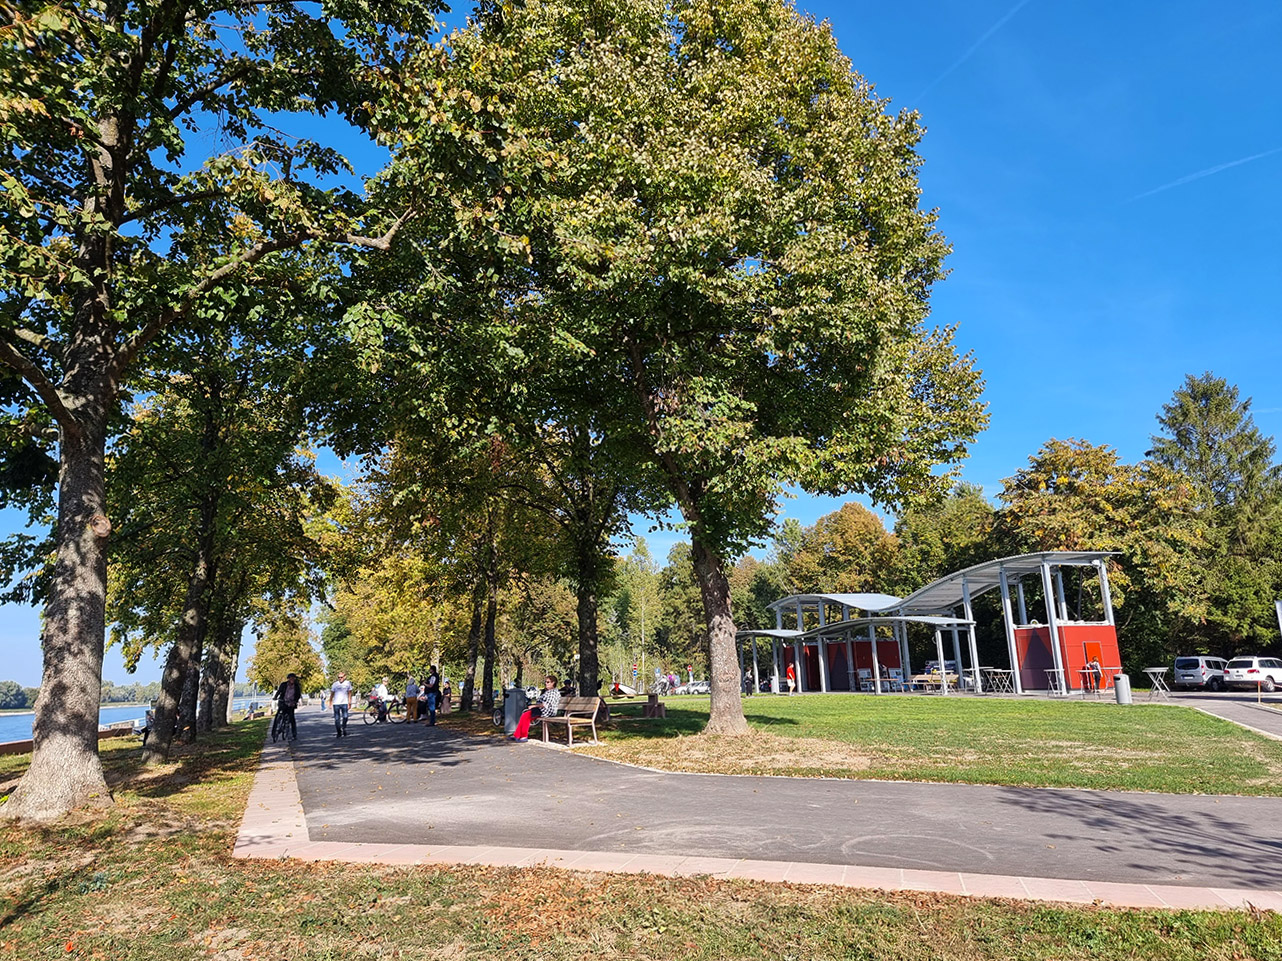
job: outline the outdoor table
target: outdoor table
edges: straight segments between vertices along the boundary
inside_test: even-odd
[[[938,688],[942,690],[942,686],[945,682],[951,690],[957,691],[958,676],[951,673],[947,675],[933,674],[924,674],[914,675],[911,679],[913,687],[921,686],[927,688]]]
[[[1013,671],[991,667],[980,667],[984,679],[985,689],[988,693],[1001,694],[1014,694],[1013,683]]]
[[[1151,684],[1149,695],[1149,700],[1158,699],[1169,699],[1169,688],[1165,679],[1165,675],[1168,669],[1164,667],[1150,667],[1142,670],[1149,677]]]
[[[1066,684],[1064,682],[1062,669],[1058,668],[1045,668],[1050,696],[1067,696]]]

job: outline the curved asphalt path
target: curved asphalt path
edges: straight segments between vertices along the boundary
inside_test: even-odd
[[[666,854],[1132,883],[1268,890],[1282,890],[1282,799],[1172,795],[918,783],[672,774],[635,769],[540,746],[468,736],[422,725],[352,725],[346,739],[335,739],[329,714],[300,713],[300,738],[293,749],[293,769],[311,841],[558,849],[623,854]]]

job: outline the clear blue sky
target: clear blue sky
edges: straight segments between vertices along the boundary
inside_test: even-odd
[[[1282,5],[1275,0],[1073,4],[1062,0],[903,0],[893,3],[809,1],[798,5],[819,19],[828,19],[845,53],[894,108],[917,108],[926,126],[921,179],[926,206],[939,208],[941,229],[954,246],[949,277],[933,292],[934,321],[959,326],[958,340],[985,372],[992,424],[973,449],[963,475],[991,495],[1050,438],[1077,437],[1115,446],[1127,461],[1143,457],[1159,411],[1187,374],[1213,370],[1254,398],[1257,424],[1268,434],[1282,433],[1281,239],[1282,189]],[[37,618],[30,609],[0,608],[0,643],[9,657],[0,675],[34,686],[40,674]],[[787,502],[784,513],[808,523],[840,503],[805,497]],[[127,680],[118,656],[108,651],[106,678]],[[653,554],[662,559],[672,539],[648,534]],[[148,659],[137,677],[156,680],[160,668]],[[373,153],[353,149],[357,161]]]

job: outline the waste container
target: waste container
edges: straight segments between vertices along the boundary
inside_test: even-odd
[[[1117,704],[1132,704],[1132,692],[1128,674],[1119,674],[1114,677],[1115,700]]]
[[[504,731],[506,735],[512,735],[515,731],[522,715],[528,705],[528,698],[523,688],[513,686],[504,691]]]

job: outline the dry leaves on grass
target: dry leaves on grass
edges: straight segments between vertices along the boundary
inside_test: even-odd
[[[852,775],[868,770],[877,760],[873,753],[856,745],[827,739],[786,737],[760,732],[748,737],[731,737],[701,734],[656,740],[617,742],[583,749],[588,753],[613,760],[673,771],[737,774],[796,774],[831,775],[835,772],[847,772]]]

